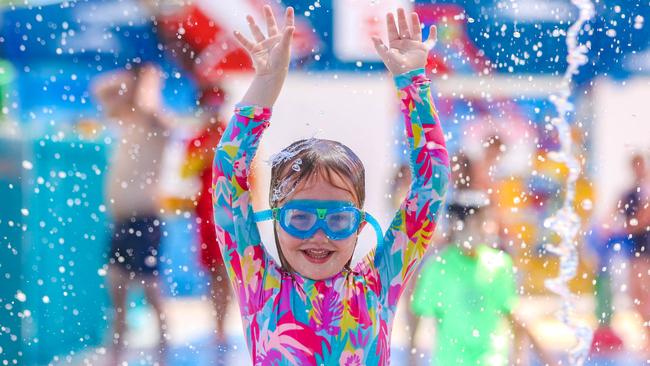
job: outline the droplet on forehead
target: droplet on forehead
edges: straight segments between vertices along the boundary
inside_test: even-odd
[[[301,169],[302,159],[298,158],[293,162],[292,167],[291,167],[293,171],[299,172]]]
[[[285,179],[280,182],[276,188],[274,188],[272,198],[271,197],[272,204],[283,200],[293,193],[295,189],[295,185],[291,184],[289,180]]]
[[[290,146],[271,156],[270,162],[272,167],[274,167],[293,158],[302,151],[314,145],[316,141],[315,139],[311,138],[300,142],[292,146]]]
[[[313,146],[318,140],[311,138],[294,144],[271,156],[270,163],[273,168],[292,159],[301,152]],[[295,185],[288,179],[282,179],[277,186],[273,189],[273,193],[271,199],[273,203],[281,201],[287,198],[295,189]],[[291,169],[298,173],[301,169],[302,159],[299,158],[294,160],[291,165]]]

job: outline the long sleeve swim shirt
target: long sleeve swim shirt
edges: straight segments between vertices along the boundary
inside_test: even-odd
[[[350,271],[346,270],[329,279],[316,281],[283,270],[265,250],[254,217],[247,177],[262,134],[269,125],[271,109],[248,105],[238,105],[216,151],[213,170],[213,201],[217,238],[240,309],[245,336],[253,365],[389,365],[392,324],[399,298],[430,245],[449,178],[449,159],[440,122],[432,100],[430,84],[422,68],[395,77],[408,140],[412,180],[410,189],[385,234],[383,245],[374,249]]]

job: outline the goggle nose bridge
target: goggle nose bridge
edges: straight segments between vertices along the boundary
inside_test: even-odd
[[[316,209],[317,213],[318,219],[322,220],[325,219],[325,218],[327,214],[327,209],[323,208],[318,208]]]

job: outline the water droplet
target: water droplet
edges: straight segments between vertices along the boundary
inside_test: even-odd
[[[18,290],[15,296],[16,300],[20,302],[25,302],[26,300],[26,294],[19,290]]]

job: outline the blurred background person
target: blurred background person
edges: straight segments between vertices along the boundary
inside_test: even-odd
[[[513,350],[508,346],[515,333],[523,333],[530,337],[536,351],[544,362],[551,363],[552,359],[539,345],[515,314],[518,301],[512,258],[505,252],[484,244],[485,208],[489,206],[488,194],[476,189],[471,177],[474,168],[469,158],[461,153],[452,158],[451,162],[454,190],[447,209],[449,222],[448,245],[441,251],[439,256],[432,256],[423,266],[416,286],[411,307],[418,316],[433,316],[436,320],[436,346],[433,359],[435,365],[480,364],[493,365],[503,365],[522,362],[517,349]]]
[[[216,336],[215,340],[218,346],[227,349],[228,342],[225,328],[227,307],[232,298],[230,287],[222,255],[219,250],[213,219],[212,192],[212,163],[214,156],[214,150],[220,140],[225,127],[224,121],[219,118],[219,112],[224,100],[224,93],[220,86],[216,84],[205,85],[201,90],[199,98],[199,105],[202,121],[202,128],[197,135],[190,140],[187,146],[186,159],[182,167],[181,176],[185,178],[196,177],[200,178],[200,188],[195,201],[195,209],[200,248],[200,262],[210,275],[210,296],[213,304],[216,321]]]
[[[631,242],[633,253],[631,260],[630,276],[629,281],[630,292],[634,304],[643,324],[644,330],[644,357],[650,357],[650,182],[646,160],[642,154],[634,154],[630,160],[630,166],[633,176],[633,181],[630,188],[625,191],[618,203],[618,209],[625,219],[623,226],[624,231]]]
[[[94,83],[93,91],[103,113],[116,129],[118,134],[117,142],[110,163],[107,178],[107,200],[112,218],[112,236],[109,255],[109,278],[113,309],[112,342],[111,353],[112,364],[119,363],[126,344],[125,337],[126,331],[127,293],[132,283],[142,284],[147,301],[155,311],[158,322],[160,351],[164,350],[167,339],[165,315],[162,303],[158,279],[160,245],[164,225],[160,215],[159,177],[163,153],[169,134],[170,123],[163,113],[161,101],[162,80],[160,70],[155,66],[134,64],[129,68],[100,76]]]
[[[505,187],[500,180],[504,178],[498,174],[499,166],[502,162],[502,158],[506,150],[506,146],[498,134],[487,136],[483,141],[482,146],[481,155],[473,165],[471,175],[474,180],[471,184],[474,188],[486,193],[490,202],[489,206],[484,209],[489,212],[485,216],[486,244],[497,246],[513,255],[512,249],[507,244],[509,239],[504,230],[506,226],[503,210],[499,206],[500,200],[498,199],[501,189]]]
[[[623,351],[624,343],[619,334],[613,327],[612,321],[616,311],[615,301],[616,295],[621,293],[614,288],[613,276],[617,265],[624,261],[622,253],[627,252],[621,249],[627,245],[627,239],[618,232],[602,229],[603,224],[596,221],[591,225],[585,238],[585,244],[588,248],[582,253],[593,257],[596,264],[594,285],[595,307],[595,313],[598,325],[594,332],[591,347],[592,354],[612,354]]]

